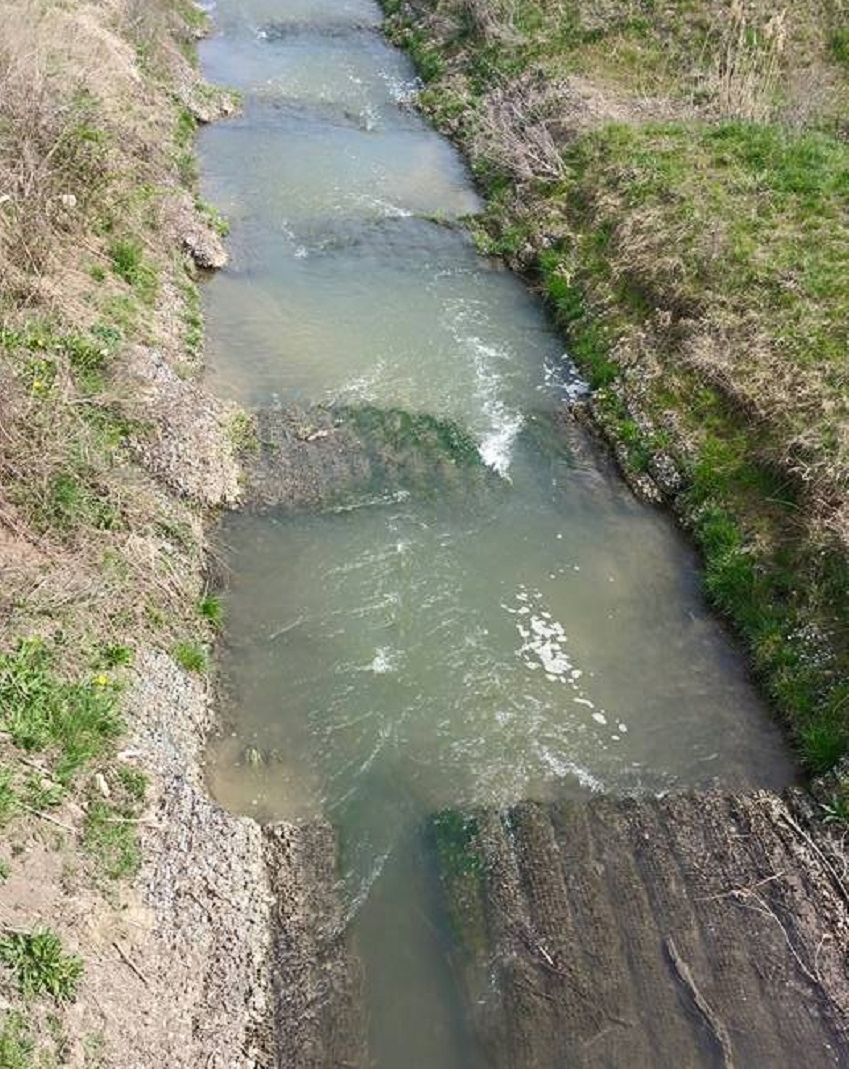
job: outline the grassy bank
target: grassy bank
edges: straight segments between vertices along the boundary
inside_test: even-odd
[[[608,3],[460,0],[420,3],[386,0],[389,32],[413,54],[424,80],[421,105],[467,152],[487,198],[486,215],[475,225],[482,250],[504,257],[533,280],[546,297],[594,391],[589,407],[634,484],[671,503],[703,552],[707,593],[744,638],[756,673],[783,717],[810,771],[830,769],[849,749],[849,290],[849,149],[846,120],[849,91],[849,14],[839,0],[810,0],[793,8],[702,0],[669,6],[645,0],[612,0]]]
[[[76,0],[59,6],[35,1],[0,6],[0,633],[0,826],[0,988],[6,1013],[0,1024],[0,1066],[103,1065],[103,1037],[65,1009],[86,983],[86,951],[94,930],[126,906],[120,884],[140,867],[138,828],[145,812],[146,775],[133,753],[122,747],[137,650],[163,648],[191,671],[201,671],[219,608],[204,590],[202,504],[163,475],[159,456],[170,442],[164,408],[153,395],[154,374],[189,391],[202,339],[194,261],[215,244],[216,218],[195,200],[192,136],[199,118],[210,118],[228,104],[202,83],[194,69],[195,41],[206,19],[185,0]],[[74,930],[70,916],[83,913],[91,923]]]

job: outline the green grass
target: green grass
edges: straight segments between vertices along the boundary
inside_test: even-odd
[[[19,811],[19,798],[15,789],[15,773],[13,769],[3,765],[0,769],[0,827],[5,826]]]
[[[57,1001],[69,1001],[75,997],[79,981],[83,972],[83,964],[79,957],[64,952],[60,938],[48,928],[27,933],[13,932],[0,936],[0,962],[10,971],[18,989],[25,997],[50,996]]]
[[[192,187],[196,184],[198,175],[197,164],[194,148],[194,139],[197,128],[197,122],[192,113],[186,108],[182,106],[177,113],[174,141],[176,146],[175,161],[179,175],[185,186]]]
[[[89,856],[95,861],[98,872],[109,880],[120,880],[130,878],[138,872],[141,862],[141,852],[138,837],[138,821],[143,810],[148,781],[144,773],[128,765],[115,763],[106,770],[105,777],[110,790],[108,799],[103,798],[93,787],[90,791],[83,832],[83,846]]]
[[[96,798],[90,802],[84,826],[83,843],[86,850],[96,861],[100,870],[110,879],[115,880],[130,878],[137,873],[141,862],[141,857],[135,821],[137,814],[135,806],[117,806]]]
[[[251,415],[242,411],[238,411],[230,419],[227,426],[227,435],[234,449],[243,453],[254,453],[258,451],[259,445],[255,420]]]
[[[832,54],[837,61],[845,66],[849,67],[849,26],[844,26],[834,31],[831,36],[829,42]]]
[[[5,1014],[0,1025],[0,1069],[34,1069],[34,1064],[32,1058],[35,1046],[30,1033],[30,1028],[26,1018],[22,1013],[13,1011]]]
[[[201,616],[205,619],[215,628],[220,628],[224,620],[224,609],[221,599],[217,595],[211,594],[206,594],[200,600],[198,606],[198,610]]]
[[[69,465],[50,474],[40,495],[31,498],[33,518],[42,531],[53,530],[60,533],[68,534],[83,526],[101,530],[109,530],[115,527],[119,518],[118,512],[93,476],[93,471],[84,464]]]
[[[159,289],[158,274],[154,266],[147,262],[142,245],[137,239],[128,237],[116,240],[110,246],[108,251],[114,273],[131,287],[144,304],[152,304],[156,297]]]
[[[118,712],[117,692],[111,684],[104,685],[97,676],[94,680],[65,679],[53,670],[51,653],[45,644],[37,640],[27,640],[19,643],[13,652],[0,655],[0,723],[15,745],[26,751],[45,751],[52,757],[58,782],[67,784],[83,766],[105,753],[122,729],[122,722]]]
[[[584,271],[600,275],[616,263],[621,277],[639,277],[639,288],[619,297],[692,315],[712,313],[746,318],[746,330],[763,338],[780,361],[800,369],[841,367],[849,344],[849,242],[844,209],[849,191],[849,143],[817,130],[801,134],[770,125],[727,122],[709,126],[672,124],[637,127],[607,126],[579,138],[566,154],[570,179],[554,196],[566,198],[573,221],[583,229]],[[627,220],[630,245],[624,248],[617,240]],[[798,420],[794,405],[788,405],[787,420]]]
[[[131,664],[133,660],[133,652],[132,648],[121,643],[107,643],[101,648],[99,661],[104,667],[109,668],[125,667]]]
[[[220,237],[227,237],[230,231],[230,226],[228,221],[215,206],[197,197],[195,204],[196,209],[208,224]]]
[[[173,657],[181,667],[188,671],[196,673],[202,673],[206,671],[208,661],[207,652],[201,644],[193,641],[182,641],[173,648]]]

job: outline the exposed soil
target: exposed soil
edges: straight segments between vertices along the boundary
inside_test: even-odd
[[[522,803],[505,812],[478,812],[459,822],[457,814],[444,814],[435,821],[436,840],[450,912],[460,939],[459,969],[469,1008],[492,1065],[500,1067],[608,1066],[615,1067],[702,1066],[706,1067],[849,1066],[849,979],[846,968],[849,900],[836,844],[818,846],[802,814],[775,795],[762,792],[745,796],[714,794],[553,805]]]

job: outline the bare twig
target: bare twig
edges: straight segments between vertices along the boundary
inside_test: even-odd
[[[78,830],[47,813],[30,806],[23,802],[20,802],[21,807],[30,813],[65,830],[74,835],[78,834]]]
[[[147,986],[149,986],[149,980],[139,967],[138,967],[126,953],[116,940],[111,943],[123,961],[140,980]]]

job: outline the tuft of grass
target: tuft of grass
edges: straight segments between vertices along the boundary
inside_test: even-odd
[[[83,832],[83,845],[86,851],[97,863],[98,870],[110,880],[129,879],[138,872],[141,862],[141,853],[138,838],[138,820],[142,811],[147,788],[147,778],[142,771],[119,763],[108,770],[109,799],[103,798],[92,784]]]
[[[61,784],[45,778],[35,773],[30,773],[24,779],[21,790],[21,796],[24,804],[28,809],[40,812],[60,805],[65,796],[65,789]]]
[[[49,995],[57,1001],[68,1001],[74,999],[83,970],[83,963],[79,957],[64,952],[60,938],[51,929],[41,929],[29,933],[11,932],[0,937],[0,962],[9,969],[20,992],[26,997]]]
[[[14,773],[11,768],[4,766],[0,768],[0,828],[19,812],[19,799],[14,788]]]
[[[136,238],[124,238],[114,241],[108,250],[114,273],[130,286],[144,303],[152,304],[158,292],[158,275],[155,268],[146,261],[141,243]]]
[[[815,774],[821,774],[833,768],[849,748],[849,733],[844,719],[821,717],[802,727],[799,733],[802,754],[808,768]]]
[[[232,445],[238,452],[253,453],[258,450],[259,444],[255,420],[251,415],[240,410],[232,416],[227,427],[227,434]]]
[[[109,879],[116,880],[129,878],[137,874],[141,861],[141,857],[136,828],[136,806],[113,805],[104,800],[92,800],[89,805],[84,826],[83,843],[86,850],[96,861],[100,869]]]
[[[116,777],[127,803],[139,803],[144,801],[148,783],[147,776],[140,770],[120,764],[116,770]]]
[[[34,518],[42,530],[54,529],[59,532],[68,533],[83,526],[102,530],[111,530],[118,522],[118,514],[105,492],[92,480],[90,472],[81,465],[69,465],[51,474],[40,497],[33,501]]]
[[[206,650],[201,644],[191,641],[184,641],[177,644],[173,650],[173,657],[181,667],[188,671],[196,673],[202,673],[206,670],[208,661]]]
[[[829,801],[821,805],[823,822],[827,824],[842,824],[849,825],[849,783],[840,783],[838,790],[832,794]]]
[[[201,616],[207,620],[213,627],[218,628],[222,626],[224,618],[224,609],[221,599],[217,595],[211,594],[206,594],[201,599],[198,605],[198,610]]]
[[[124,667],[130,665],[133,660],[133,652],[132,648],[126,645],[118,643],[108,643],[101,648],[100,661],[104,667],[109,668]]]
[[[176,126],[174,138],[176,147],[175,161],[180,178],[186,186],[191,187],[196,184],[198,175],[196,158],[193,148],[194,137],[197,129],[197,122],[193,114],[187,108],[181,107],[177,114]]]
[[[221,237],[226,237],[230,232],[230,226],[228,221],[215,206],[197,197],[195,204],[196,209],[212,229]]]
[[[831,35],[829,42],[832,55],[837,62],[849,67],[849,26],[845,26],[834,31]]]

